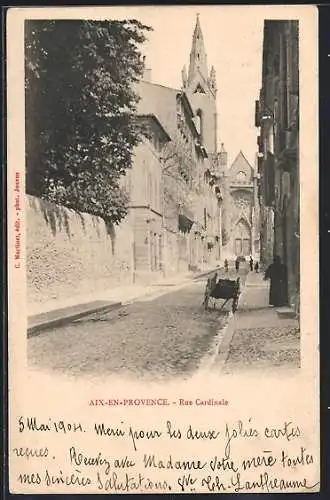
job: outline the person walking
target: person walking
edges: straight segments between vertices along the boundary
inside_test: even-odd
[[[257,274],[259,271],[259,264],[257,261],[254,266],[254,269]]]
[[[228,265],[228,261],[229,260],[225,259],[224,264],[225,272],[228,272],[229,266]]]
[[[276,307],[281,307],[287,305],[288,301],[287,278],[287,269],[285,265],[281,262],[281,258],[278,256],[276,256],[273,263],[266,269],[264,278],[265,280],[270,279],[269,304]]]
[[[238,257],[237,257],[235,261],[235,265],[236,271],[237,272],[239,271],[240,263],[240,261]]]
[[[253,271],[253,259],[251,255],[250,258],[249,263],[250,267],[250,271]]]

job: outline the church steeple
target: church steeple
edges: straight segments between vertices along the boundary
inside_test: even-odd
[[[192,47],[190,55],[190,60],[188,76],[188,86],[196,79],[196,75],[200,73],[206,83],[208,79],[207,57],[205,50],[203,36],[202,32],[199,18],[199,14],[197,14],[196,24],[193,35],[192,43]]]
[[[203,35],[198,13],[193,33],[188,75],[184,66],[182,72],[182,87],[188,98],[198,122],[200,129],[200,140],[205,149],[210,155],[214,154],[217,158],[217,111],[216,100],[217,96],[216,75],[214,66],[209,73],[207,62],[207,57],[205,49]]]

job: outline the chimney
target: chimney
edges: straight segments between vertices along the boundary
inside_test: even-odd
[[[142,79],[147,82],[151,82],[151,69],[146,67],[146,56],[143,56],[143,58],[144,70]]]

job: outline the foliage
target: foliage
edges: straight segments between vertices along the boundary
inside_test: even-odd
[[[178,206],[186,206],[191,204],[191,198],[192,192],[198,187],[198,174],[196,161],[193,156],[191,148],[180,136],[175,136],[172,140],[166,144],[162,152],[163,165],[164,191],[165,200],[172,202]]]
[[[143,133],[136,118],[136,109],[139,98],[134,89],[134,85],[142,74],[144,64],[139,50],[149,28],[135,20],[113,21],[80,21],[58,20],[54,21],[26,21],[25,30],[26,142],[26,182],[27,192],[80,211],[85,211],[102,217],[107,221],[118,223],[126,214],[128,198],[121,186],[121,178],[131,166],[133,149],[140,141]]]

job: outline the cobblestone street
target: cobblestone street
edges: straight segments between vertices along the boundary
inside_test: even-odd
[[[247,275],[244,265],[239,272],[242,285],[242,291],[237,312],[230,320],[231,301],[221,310],[221,299],[214,309],[212,303],[206,312],[202,304],[206,278],[201,278],[178,289],[170,284],[167,291],[155,289],[154,294],[142,296],[131,303],[111,312],[90,314],[65,326],[51,329],[28,339],[28,357],[30,365],[36,368],[76,376],[105,376],[111,374],[156,380],[163,380],[176,377],[191,377],[205,362],[219,373],[237,373],[254,370],[297,369],[300,365],[300,332],[296,320],[279,318],[274,308],[268,307],[268,283],[264,281],[262,274],[251,273]],[[222,270],[218,275],[236,280],[237,274],[232,269],[228,274]]]
[[[230,308],[230,302],[220,312],[221,300],[216,308],[205,311],[202,305],[205,283],[205,279],[201,279],[178,291],[170,291],[158,298],[144,297],[131,304],[106,314],[95,314],[76,321],[67,326],[46,331],[28,340],[28,358],[31,366],[73,375],[107,375],[111,373],[129,375],[136,377],[151,377],[153,380],[178,376],[188,376],[197,370],[203,357],[208,355],[219,329],[225,324]],[[244,278],[244,271],[239,274]]]

